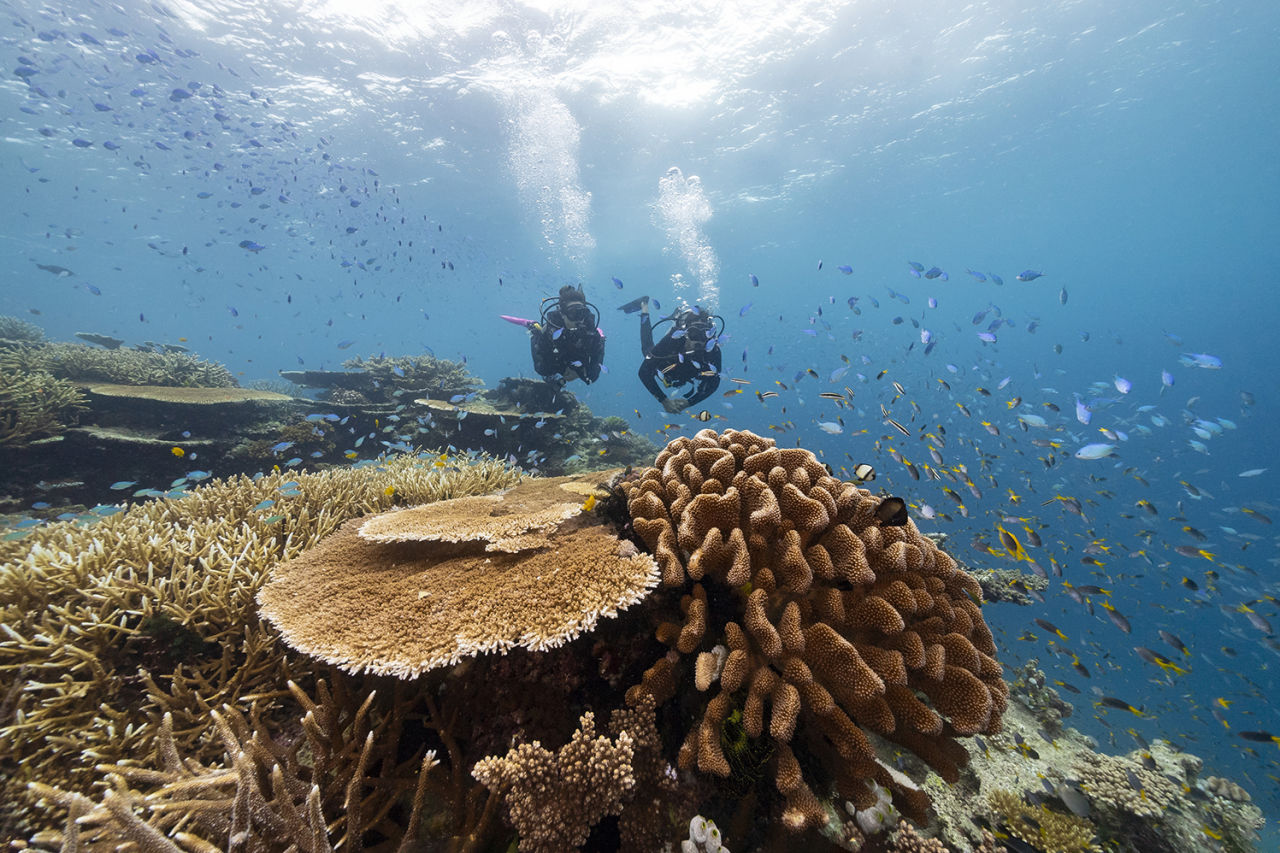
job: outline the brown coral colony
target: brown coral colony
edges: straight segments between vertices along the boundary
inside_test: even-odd
[[[658,560],[664,588],[683,589],[683,623],[661,623],[657,637],[675,651],[657,661],[627,696],[632,703],[648,692],[660,703],[673,696],[690,658],[722,642],[729,648],[714,696],[680,748],[679,765],[727,778],[732,772],[720,738],[726,720],[737,710],[748,738],[769,738],[775,783],[785,800],[783,822],[795,831],[827,821],[812,785],[833,786],[839,795],[864,808],[874,801],[871,780],[894,790],[898,808],[920,819],[929,801],[922,792],[897,782],[877,759],[866,732],[876,733],[911,750],[951,783],[968,757],[955,736],[999,731],[1007,695],[992,636],[978,608],[981,593],[977,582],[911,524],[882,527],[873,514],[879,502],[870,492],[832,477],[808,450],[777,448],[773,441],[746,431],[704,432],[674,440],[639,478],[624,484],[635,532]],[[818,766],[826,772],[823,779],[808,778]]]

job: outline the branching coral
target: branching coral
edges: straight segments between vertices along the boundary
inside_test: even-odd
[[[41,327],[19,318],[7,315],[0,315],[0,345],[17,342],[30,343],[39,343],[45,339],[45,333]]]
[[[58,434],[64,429],[75,412],[83,409],[84,398],[73,384],[44,372],[29,373],[0,371],[0,445],[22,445],[35,438]]]
[[[520,835],[519,850],[531,853],[558,853],[579,847],[587,838],[590,828],[604,816],[621,812],[623,800],[635,784],[631,766],[633,747],[631,736],[622,730],[613,741],[603,736],[595,736],[593,713],[587,712],[580,717],[580,727],[565,746],[553,754],[537,741],[516,746],[503,757],[488,757],[474,764],[473,775],[497,795],[501,793],[506,804],[509,818]]]
[[[400,840],[399,851],[409,851],[417,841],[429,774],[437,763],[432,753],[398,756],[406,702],[377,702],[373,690],[347,697],[345,681],[339,680],[337,698],[321,680],[315,701],[291,681],[288,687],[302,709],[301,735],[288,744],[273,740],[261,725],[229,706],[211,712],[216,738],[226,753],[221,765],[211,767],[180,755],[174,740],[172,715],[165,714],[157,732],[155,770],[132,764],[98,765],[110,787],[97,805],[83,795],[38,782],[30,784],[31,795],[68,809],[68,820],[63,834],[45,832],[39,840],[61,842],[64,850],[101,849],[106,845],[129,840],[143,850],[166,851],[227,849],[255,853],[290,850],[325,853],[338,849],[360,849],[368,834]],[[405,791],[415,791],[407,826],[394,825],[389,814]]]
[[[928,801],[923,792],[898,783],[877,760],[863,729],[877,732],[915,752],[950,782],[968,757],[954,736],[998,731],[1007,696],[992,637],[978,608],[979,585],[910,523],[902,527],[879,526],[873,513],[879,501],[868,492],[836,479],[806,450],[776,448],[773,442],[748,432],[703,430],[694,437],[674,440],[639,479],[624,483],[635,532],[658,559],[665,588],[682,591],[681,615],[658,624],[657,638],[671,648],[627,694],[630,702],[650,693],[659,703],[670,699],[693,674],[692,658],[723,640],[730,650],[714,694],[680,748],[680,766],[727,778],[733,771],[721,744],[726,722],[738,709],[747,736],[772,744],[773,781],[785,800],[782,819],[794,831],[827,821],[811,784],[833,785],[840,796],[864,808],[874,801],[871,781],[894,789],[900,810],[921,818]]]
[[[69,790],[88,791],[97,763],[122,764],[127,757],[153,753],[157,731],[148,721],[171,712],[177,746],[200,760],[215,760],[219,751],[202,739],[212,709],[281,696],[284,678],[304,679],[315,663],[288,653],[258,616],[255,598],[272,564],[299,554],[352,517],[390,508],[398,500],[416,503],[490,491],[513,484],[519,475],[492,459],[437,467],[435,457],[402,456],[376,466],[311,474],[282,474],[214,481],[180,499],[145,502],[90,526],[55,524],[32,532],[22,540],[0,542],[0,697],[18,689],[11,717],[0,721],[0,754],[6,762],[0,801],[13,801],[26,781],[55,782]],[[185,662],[175,662],[141,626],[158,614],[183,626],[205,643]],[[264,710],[263,724],[281,724]]]
[[[484,382],[469,373],[464,363],[426,355],[396,357],[374,356],[367,359],[356,357],[343,362],[343,367],[349,370],[357,370],[367,375],[367,388],[363,386],[358,389],[371,400],[390,400],[392,391],[399,389],[426,391],[436,399],[448,399],[454,395],[470,393],[479,389]]]
[[[56,377],[76,382],[101,382],[134,385],[152,385],[198,387],[231,387],[237,384],[227,367],[185,353],[132,349],[106,350],[86,344],[59,343],[14,347],[0,350],[0,372],[48,372]]]
[[[1013,836],[1034,846],[1045,853],[1091,853],[1102,850],[1094,841],[1095,828],[1088,820],[1069,814],[1054,811],[1043,805],[1031,806],[1016,794],[1005,790],[994,790],[989,795],[988,799],[999,820],[1007,827]]]

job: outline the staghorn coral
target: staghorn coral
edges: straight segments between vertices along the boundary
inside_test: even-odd
[[[42,371],[73,382],[99,382],[132,385],[152,385],[198,387],[234,387],[236,383],[227,367],[185,353],[132,349],[107,350],[85,344],[57,343],[20,346],[0,350],[0,372],[31,372]]]
[[[0,696],[14,696],[10,716],[0,720],[0,801],[14,802],[27,781],[53,782],[70,791],[88,792],[97,763],[116,764],[154,751],[157,728],[151,721],[171,712],[177,748],[201,761],[215,760],[221,751],[203,738],[212,709],[282,696],[284,679],[304,679],[316,666],[289,653],[258,616],[255,597],[271,565],[302,552],[349,519],[391,507],[398,500],[421,502],[489,491],[515,483],[519,475],[495,460],[481,459],[440,467],[436,458],[405,455],[363,468],[215,480],[179,499],[148,501],[88,526],[60,522],[33,531],[20,541],[0,541]],[[157,652],[155,640],[141,628],[145,620],[159,614],[185,627],[210,649],[180,664]],[[262,724],[280,726],[279,711],[263,709]],[[29,828],[42,828],[46,815],[26,813]],[[276,501],[269,509],[254,509],[265,500]]]
[[[1034,846],[1045,853],[1091,853],[1103,849],[1094,843],[1095,829],[1090,821],[1073,815],[1054,811],[1043,805],[1031,806],[1015,793],[997,789],[988,794],[988,799],[999,820],[1007,827],[1013,836]]]
[[[590,828],[606,815],[617,814],[622,810],[622,801],[635,784],[631,766],[633,747],[631,736],[625,731],[618,733],[615,742],[604,736],[594,736],[594,716],[589,710],[580,717],[580,727],[565,746],[553,754],[537,741],[513,747],[504,757],[490,756],[476,763],[471,774],[490,789],[494,796],[502,795],[511,822],[520,834],[519,850],[534,853],[558,853],[579,847],[587,838]]]
[[[45,341],[45,332],[41,327],[19,318],[8,315],[0,315],[0,346],[16,343],[39,343]]]
[[[670,699],[689,675],[691,657],[723,640],[730,650],[714,694],[678,753],[681,767],[728,778],[733,773],[721,743],[727,720],[739,711],[746,736],[771,745],[773,783],[785,799],[782,822],[794,831],[827,821],[811,784],[833,784],[838,794],[863,808],[875,801],[871,781],[893,789],[898,807],[920,819],[928,803],[923,792],[898,783],[877,760],[864,728],[907,747],[952,783],[968,757],[955,735],[998,731],[1007,696],[992,638],[977,606],[979,585],[910,524],[883,528],[873,521],[877,498],[835,478],[806,450],[775,448],[773,441],[748,432],[704,430],[692,438],[675,439],[640,478],[623,483],[635,533],[659,560],[664,588],[681,592],[680,617],[659,623],[656,637],[671,648],[628,693],[630,703],[649,693],[660,703]]]
[[[335,695],[322,680],[314,700],[292,681],[287,686],[303,711],[299,724],[301,735],[286,743],[271,739],[264,730],[229,705],[211,712],[214,734],[226,753],[220,767],[181,757],[174,741],[172,715],[163,716],[156,739],[155,769],[130,764],[97,766],[110,787],[96,806],[85,796],[41,783],[30,784],[30,795],[69,810],[65,831],[42,833],[37,842],[62,844],[65,851],[108,849],[127,840],[146,850],[218,849],[217,842],[247,853],[271,853],[288,850],[329,853],[335,849],[358,849],[372,837],[400,839],[399,850],[407,851],[417,844],[429,773],[437,764],[433,751],[398,757],[406,701],[377,702],[375,692],[367,688],[352,696],[340,678]],[[388,815],[406,790],[415,792],[406,827],[398,825]]]
[[[13,446],[24,445],[35,439],[61,433],[75,413],[84,409],[84,397],[73,384],[44,372],[14,372],[0,371],[0,446]]]
[[[409,679],[476,654],[520,646],[536,650],[555,647],[593,628],[600,616],[612,616],[643,598],[657,582],[656,562],[581,512],[580,496],[564,488],[571,478],[525,482],[497,497],[460,499],[352,522],[314,548],[276,567],[259,596],[263,615],[275,625],[290,646],[352,672],[370,672]]]

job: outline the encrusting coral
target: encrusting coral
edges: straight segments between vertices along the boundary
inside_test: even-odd
[[[553,754],[537,741],[515,746],[503,757],[492,756],[475,763],[472,775],[497,794],[502,792],[510,820],[520,834],[519,850],[528,853],[556,853],[580,847],[587,838],[590,828],[604,816],[621,812],[623,799],[636,783],[631,771],[633,751],[632,739],[626,731],[619,732],[613,742],[606,736],[594,736],[594,715],[588,711],[581,716],[579,728],[564,747]]]
[[[259,597],[263,612],[292,647],[351,672],[369,672],[407,679],[480,653],[521,646],[536,650],[553,648],[593,628],[600,616],[611,616],[643,598],[657,583],[657,563],[582,511],[580,493],[572,488],[600,478],[593,476],[528,481],[498,496],[447,501],[352,522],[308,551],[276,567]]]
[[[663,589],[682,591],[681,615],[658,624],[657,638],[671,648],[628,693],[630,703],[649,693],[661,704],[693,680],[693,659],[722,641],[730,648],[718,685],[679,751],[680,766],[727,778],[734,772],[721,743],[728,719],[738,711],[747,737],[770,744],[773,782],[785,800],[781,820],[795,831],[827,822],[812,785],[833,785],[838,795],[863,808],[874,802],[873,781],[895,791],[895,804],[910,817],[921,819],[929,801],[922,791],[899,783],[877,759],[864,728],[912,750],[950,783],[968,758],[955,736],[998,731],[1007,696],[992,637],[979,610],[979,585],[910,523],[883,527],[874,517],[879,498],[831,476],[808,450],[776,448],[773,441],[748,432],[703,430],[692,438],[676,438],[638,478],[623,483],[635,533],[659,560]]]
[[[302,680],[317,669],[313,661],[291,654],[258,616],[256,598],[270,567],[309,548],[347,520],[407,502],[415,503],[493,491],[517,482],[520,474],[495,460],[456,458],[445,467],[436,456],[402,455],[369,466],[306,474],[288,473],[214,480],[181,498],[147,501],[92,524],[58,523],[35,529],[22,539],[0,539],[0,696],[6,698],[6,715],[0,719],[0,802],[19,802],[27,781],[52,783],[85,794],[96,779],[95,764],[115,764],[154,753],[160,716],[171,713],[176,747],[200,761],[215,761],[222,750],[204,737],[212,711],[228,704],[246,710],[261,702],[264,725],[282,726],[271,700],[290,695],[282,688],[286,679]],[[192,638],[181,646],[160,642],[154,625],[176,623]],[[41,829],[53,815],[27,813],[28,828]]]

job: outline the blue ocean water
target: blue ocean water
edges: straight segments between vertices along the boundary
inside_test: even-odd
[[[922,529],[949,533],[951,551],[971,565],[1015,566],[996,530],[1003,524],[1051,579],[1042,605],[988,610],[1006,664],[1037,656],[1051,677],[1076,687],[1074,725],[1125,752],[1143,738],[1166,737],[1248,788],[1270,817],[1280,812],[1276,743],[1243,739],[1239,732],[1277,732],[1277,542],[1275,329],[1280,323],[1273,283],[1280,261],[1280,90],[1274,85],[1280,13],[1271,2],[935,3],[574,4],[330,2],[123,2],[6,3],[0,35],[4,268],[0,312],[33,320],[57,340],[88,329],[133,341],[184,342],[203,357],[228,364],[243,382],[381,353],[462,359],[492,387],[504,375],[532,375],[526,334],[498,315],[536,316],[540,300],[577,281],[603,313],[607,372],[591,387],[570,386],[598,415],[618,414],[659,443],[703,424],[666,413],[639,386],[637,320],[614,309],[645,293],[668,309],[694,301],[726,318],[725,382],[704,405],[712,427],[750,429],[815,451],[838,472],[867,461],[880,472],[875,484],[907,498]],[[1090,612],[1063,584],[1103,586]],[[1112,445],[1112,456],[1080,460],[1072,454],[1089,443]],[[1134,647],[1160,652],[1186,673],[1147,662]],[[1141,708],[1142,716],[1094,704],[1105,695]],[[848,407],[818,395],[849,389]],[[1105,600],[1129,623],[1125,632],[1101,605]],[[1076,396],[1092,411],[1087,426],[1076,416]]]

